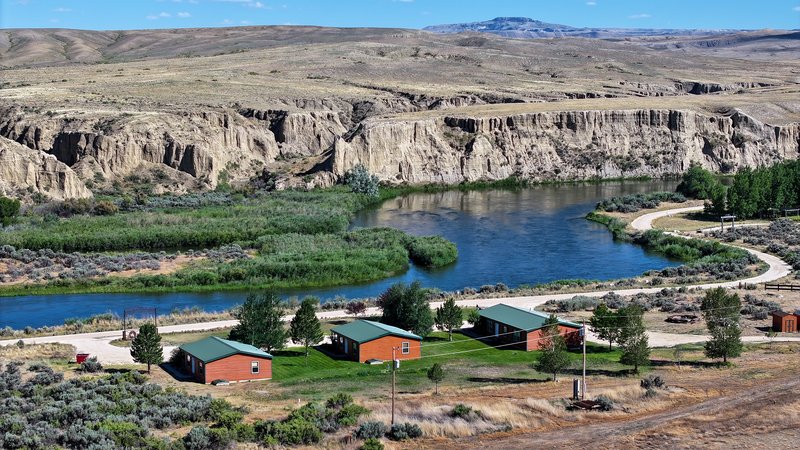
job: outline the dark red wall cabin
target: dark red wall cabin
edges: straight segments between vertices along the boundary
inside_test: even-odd
[[[782,311],[775,311],[771,313],[773,320],[773,324],[772,328],[774,332],[794,333],[798,331],[798,321],[800,318],[800,314],[795,313],[795,314]]]
[[[232,382],[267,380],[272,378],[271,355],[253,346],[212,336],[180,347],[183,353],[183,369],[191,374],[196,381],[207,384],[217,380]]]

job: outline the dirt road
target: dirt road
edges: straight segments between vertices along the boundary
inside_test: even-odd
[[[800,378],[783,379],[759,384],[758,386],[739,391],[735,390],[731,392],[705,401],[651,414],[625,421],[609,421],[590,425],[579,424],[574,427],[562,427],[554,431],[534,432],[516,435],[503,438],[480,438],[463,443],[456,448],[485,450],[490,449],[531,448],[543,449],[554,448],[651,448],[652,442],[644,442],[645,437],[639,434],[652,435],[651,431],[689,419],[695,421],[708,421],[712,416],[721,420],[730,412],[764,409],[768,411],[776,403],[775,399],[796,398],[796,393],[800,385]],[[696,448],[708,448],[702,440],[694,441]]]

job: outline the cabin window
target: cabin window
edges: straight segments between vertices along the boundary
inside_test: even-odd
[[[252,361],[251,364],[251,373],[254,374],[258,374],[260,370],[258,361]]]
[[[401,347],[402,354],[409,354],[410,352],[410,343],[408,342],[402,342]]]
[[[202,361],[198,361],[198,365],[201,369],[203,367],[203,363]]]

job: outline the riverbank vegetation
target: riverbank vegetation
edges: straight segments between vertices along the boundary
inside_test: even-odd
[[[659,207],[662,202],[681,203],[686,202],[686,197],[682,194],[674,192],[657,192],[646,194],[634,194],[623,196],[612,197],[598,202],[595,209],[599,211],[628,213],[640,211],[642,209],[653,209]]]
[[[413,237],[398,230],[383,228],[346,231],[355,212],[393,194],[382,192],[380,197],[350,192],[342,187],[328,190],[307,192],[288,191],[260,193],[231,204],[219,204],[218,200],[203,202],[194,197],[188,204],[200,204],[195,208],[185,207],[173,198],[165,202],[141,201],[142,208],[109,216],[79,215],[68,218],[30,215],[0,235],[0,242],[11,256],[18,255],[27,265],[12,266],[13,280],[48,281],[42,284],[19,284],[0,288],[0,295],[82,292],[117,292],[200,291],[230,289],[319,287],[368,282],[400,273],[408,269],[409,260],[426,267],[437,267],[454,262],[458,255],[455,245],[440,237]],[[170,273],[140,274],[124,277],[102,276],[120,270],[154,269],[161,260],[172,258],[164,250],[178,250],[193,257],[186,265]],[[231,248],[240,250],[235,258],[212,258],[206,256]],[[123,252],[133,250],[147,250],[159,253],[137,253],[138,257],[104,252]],[[71,270],[57,271],[55,266],[68,259]],[[99,252],[87,256],[73,252]]]

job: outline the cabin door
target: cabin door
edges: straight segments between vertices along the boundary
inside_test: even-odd
[[[494,333],[495,337],[499,336],[499,323],[495,322],[494,327]]]
[[[197,359],[193,358],[191,360],[191,370],[192,374],[195,374],[196,372],[196,360]]]
[[[345,339],[344,342],[344,352],[345,354],[349,354],[349,348],[348,343],[349,343],[347,339]]]
[[[787,320],[786,323],[787,332],[793,333],[793,332],[797,331],[794,320]]]

